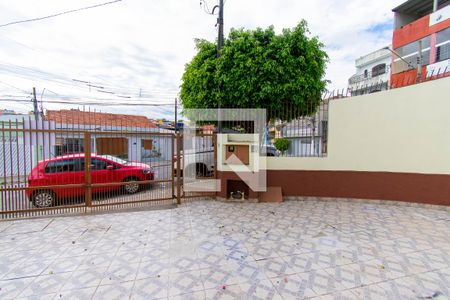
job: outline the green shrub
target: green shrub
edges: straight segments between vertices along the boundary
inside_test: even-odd
[[[289,139],[285,138],[279,138],[275,140],[275,145],[276,149],[283,153],[288,150],[289,146],[291,142]]]

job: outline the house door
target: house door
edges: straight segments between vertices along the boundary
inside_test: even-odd
[[[127,159],[128,157],[128,139],[126,138],[97,138],[96,141],[96,154],[101,155],[112,155],[118,157]]]

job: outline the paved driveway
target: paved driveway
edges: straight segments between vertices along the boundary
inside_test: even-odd
[[[323,299],[448,299],[450,295],[450,218],[448,212],[434,208],[399,206],[338,201],[290,201],[280,204],[252,204],[224,203],[204,200],[190,203],[173,209],[0,222],[0,298],[65,299],[296,299],[306,298]]]

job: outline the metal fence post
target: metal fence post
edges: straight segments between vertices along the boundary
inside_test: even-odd
[[[172,197],[175,198],[175,174],[175,154],[176,156],[175,149],[175,135],[171,135],[171,189]]]
[[[217,143],[218,141],[217,137],[217,133],[213,133],[214,152],[214,179],[217,180],[217,151],[218,147]],[[217,199],[217,193],[214,193],[214,198]]]
[[[91,163],[91,135],[89,132],[85,132],[84,135],[84,160],[85,182],[85,204],[88,208],[92,206],[92,190]]]
[[[176,171],[177,183],[177,203],[178,205],[181,204],[181,158],[180,160],[181,152],[181,137],[180,133],[177,133],[177,167]]]

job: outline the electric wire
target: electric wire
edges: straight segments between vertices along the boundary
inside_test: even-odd
[[[115,103],[111,102],[107,103],[89,102],[77,102],[63,101],[59,101],[42,100],[43,103],[47,103],[52,104],[50,103],[59,104],[81,105],[102,106],[156,106],[154,107],[161,106],[172,106],[175,104],[171,103],[129,103],[125,102]],[[32,101],[31,100],[15,99],[0,99],[0,102],[19,102],[17,103],[24,102],[31,103]]]
[[[34,80],[38,79],[60,85],[68,86],[75,89],[81,90],[85,92],[91,87],[97,87],[101,85],[94,82],[84,81],[78,80],[64,76],[22,66],[9,64],[0,64],[1,69],[0,72],[11,74],[18,77],[29,80]],[[171,97],[176,96],[179,92],[167,90],[159,90],[136,88],[121,86],[123,87],[117,87],[105,85],[102,85],[102,88],[109,90],[115,94],[123,96],[136,94],[147,95],[155,97]],[[76,83],[83,83],[83,87]],[[87,86],[85,82],[89,84]]]
[[[36,21],[40,21],[42,20],[60,16],[63,15],[81,11],[99,7],[108,5],[123,1],[124,0],[114,0],[112,1],[111,1],[95,5],[80,8],[61,12],[46,16],[23,20],[10,22],[8,23],[2,24],[1,23],[0,28],[12,25],[30,22]]]

